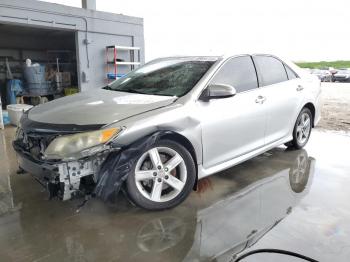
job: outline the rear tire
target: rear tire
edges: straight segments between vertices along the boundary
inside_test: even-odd
[[[194,161],[190,153],[181,145],[170,140],[160,140],[151,147],[142,152],[133,166],[133,171],[128,177],[126,183],[128,194],[133,202],[140,207],[149,210],[162,210],[172,208],[178,205],[185,200],[192,190],[196,179],[196,170]]]
[[[311,111],[308,108],[304,107],[299,114],[293,129],[293,140],[286,143],[285,144],[288,148],[295,149],[300,149],[304,147],[307,143],[311,134],[313,118]]]

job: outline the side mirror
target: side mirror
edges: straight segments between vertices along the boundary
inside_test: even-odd
[[[236,90],[233,86],[226,84],[210,84],[204,91],[201,96],[202,101],[203,100],[207,100],[214,99],[231,97],[235,95],[236,95]]]

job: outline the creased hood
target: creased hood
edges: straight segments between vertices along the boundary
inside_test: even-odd
[[[30,120],[44,123],[57,124],[71,124],[82,125],[107,124],[127,118],[150,110],[169,105],[177,98],[173,97],[149,95],[120,92],[101,89],[84,92],[78,94],[62,98],[37,106],[31,109],[28,116]]]

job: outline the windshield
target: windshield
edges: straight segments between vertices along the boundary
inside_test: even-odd
[[[162,60],[149,63],[131,72],[125,76],[115,81],[106,87],[104,88],[116,91],[154,95],[175,96],[179,97],[184,95],[192,89],[195,85],[203,76],[213,64],[216,61],[200,60],[171,59],[173,60]]]

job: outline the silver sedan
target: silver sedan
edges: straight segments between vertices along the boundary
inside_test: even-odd
[[[173,57],[154,60],[101,89],[96,89],[60,99],[35,107],[23,116],[13,144],[18,156],[20,170],[30,172],[49,189],[51,195],[65,200],[81,193],[91,193],[106,199],[124,185],[132,201],[139,206],[151,210],[170,208],[182,203],[195,187],[198,180],[240,163],[284,143],[289,148],[300,149],[307,143],[312,129],[320,119],[320,81],[291,63],[271,55],[255,54],[224,57]]]

